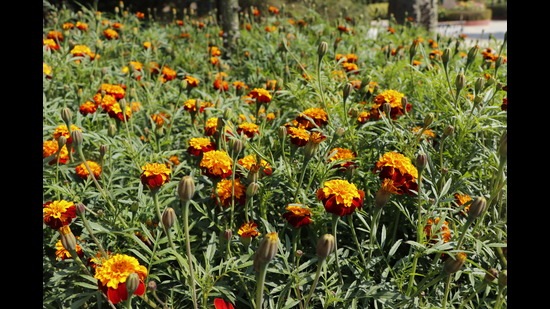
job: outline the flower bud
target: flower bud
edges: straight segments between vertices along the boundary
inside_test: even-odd
[[[116,133],[117,129],[115,125],[111,123],[111,125],[110,123],[107,129],[107,132],[109,137],[114,137]]]
[[[404,114],[405,113],[407,113],[407,106],[409,105],[408,100],[408,98],[406,97],[402,97],[401,100],[401,102]]]
[[[171,228],[176,220],[176,215],[174,209],[171,207],[167,207],[164,211],[162,215],[162,222],[163,226],[169,229]]]
[[[109,146],[104,144],[102,145],[101,145],[99,150],[100,154],[100,157],[103,158],[108,151],[109,150]]]
[[[506,286],[507,284],[507,270],[505,269],[503,270],[501,270],[498,276],[498,283],[501,288]]]
[[[505,131],[502,135],[500,139],[499,148],[499,153],[501,160],[506,160],[507,158],[507,132]]]
[[[239,154],[242,151],[243,147],[243,143],[241,139],[231,139],[229,142],[230,147],[235,155]]]
[[[82,146],[83,140],[82,130],[73,130],[71,133],[72,145],[77,149]]]
[[[347,83],[344,85],[343,92],[343,99],[345,103],[350,94],[353,88],[352,84],[351,83]]]
[[[324,41],[321,41],[318,47],[318,51],[317,51],[319,58],[321,58],[327,53],[328,49],[328,43]]]
[[[447,260],[446,259],[444,264],[443,269],[446,274],[451,274],[457,272],[463,265],[464,264],[467,257],[467,254],[463,252],[458,252],[455,257],[450,256]]]
[[[479,46],[477,45],[473,45],[475,46],[471,47],[467,55],[467,59],[466,66],[467,67],[474,61],[476,56],[479,49]]]
[[[287,130],[285,126],[280,126],[279,125],[277,133],[278,131],[278,134],[279,138],[283,139],[285,138],[287,134]]]
[[[423,124],[423,127],[426,128],[433,122],[435,116],[434,113],[430,112],[425,116]]]
[[[449,125],[444,129],[442,138],[444,138],[453,134],[454,132],[454,127],[451,125]]]
[[[336,136],[341,137],[345,134],[346,130],[346,129],[342,127],[338,127],[335,132]]]
[[[478,197],[475,197],[471,204],[469,209],[468,212],[468,219],[472,220],[478,217],[485,211],[487,204],[487,203],[486,199],[482,196]]]
[[[247,197],[251,197],[257,194],[257,193],[259,189],[259,184],[256,182],[251,182],[248,186],[246,191],[246,195]]]
[[[488,269],[484,277],[484,281],[488,283],[490,283],[494,281],[498,276],[498,270],[494,268],[489,268],[491,269]]]
[[[126,279],[126,287],[128,295],[129,296],[133,295],[139,286],[140,282],[139,276],[137,273],[133,272],[129,274]]]
[[[463,72],[462,71],[458,73],[455,80],[455,85],[457,89],[457,92],[461,91],[463,89],[466,82],[465,80],[465,76]]]
[[[374,200],[375,207],[380,208],[381,208],[386,205],[390,198],[392,193],[384,188],[384,186],[380,187],[382,188],[379,188],[375,195],[375,202]]]
[[[444,68],[447,68],[448,63],[450,59],[450,55],[451,51],[449,47],[448,47],[444,49],[442,56],[442,61]]]
[[[67,127],[71,127],[70,126],[72,122],[72,113],[70,109],[66,107],[62,109],[61,113],[61,117],[63,121],[64,121],[67,126]]]
[[[316,251],[317,256],[322,259],[324,259],[328,257],[334,250],[336,246],[335,239],[333,235],[328,233],[323,235],[322,235],[317,242]]]
[[[419,153],[416,158],[416,167],[419,173],[422,172],[425,167],[426,167],[428,158],[427,159],[427,154],[423,153]]]
[[[267,233],[260,243],[258,248],[256,251],[253,264],[256,271],[260,270],[260,266],[264,265],[270,262],[275,256],[277,252],[279,240],[277,232],[271,232]]]
[[[61,242],[64,248],[69,251],[75,251],[76,249],[76,239],[69,226],[67,224],[66,226],[62,226],[59,230],[61,238]]]
[[[474,86],[474,91],[476,95],[480,93],[482,91],[485,84],[485,79],[481,77],[480,77],[476,79]]]
[[[76,214],[80,216],[86,215],[85,214],[86,206],[82,203],[77,203],[75,204],[76,210]]]
[[[231,229],[226,229],[223,234],[223,237],[227,240],[231,240],[231,239],[233,235],[233,233]]]
[[[358,118],[359,114],[359,110],[355,107],[351,107],[348,111],[348,115],[350,115],[350,117],[354,118]]]
[[[195,192],[195,185],[193,177],[189,176],[184,176],[180,181],[177,188],[177,192],[180,199],[184,202],[191,200]]]
[[[386,102],[382,104],[383,110],[384,112],[386,117],[390,118],[391,112],[391,104],[387,102]]]
[[[298,249],[299,250],[296,250],[294,255],[299,258],[303,256],[304,252],[302,250]]]
[[[156,291],[157,287],[157,285],[156,281],[152,280],[150,280],[147,284],[147,289],[151,291]]]
[[[60,136],[58,139],[58,151],[62,151],[60,150],[62,149],[64,145],[65,146],[67,142],[67,138],[64,136]]]

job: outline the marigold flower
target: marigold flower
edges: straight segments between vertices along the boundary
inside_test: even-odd
[[[125,106],[125,111],[123,114],[120,104],[116,101],[107,111],[108,114],[110,118],[116,119],[123,122],[127,121],[132,115],[132,110],[130,106],[126,105]]]
[[[160,188],[163,185],[167,183],[170,179],[171,174],[171,170],[164,164],[160,163],[149,163],[142,166],[142,172],[140,176],[140,179],[143,185],[148,187],[151,190]]]
[[[59,148],[59,144],[57,140],[48,140],[43,142],[43,158],[46,158],[56,154],[57,153]],[[50,165],[56,164],[59,157],[59,163],[61,164],[65,164],[68,162],[69,158],[69,154],[66,145],[64,145],[59,153],[59,154],[50,161],[49,162]]]
[[[139,19],[144,19],[145,17],[145,13],[139,11],[135,13],[135,16]]]
[[[46,78],[52,78],[52,71],[53,73],[52,67],[47,64],[43,62],[43,73]]]
[[[43,46],[46,46],[48,49],[53,50],[58,50],[60,49],[60,45],[58,44],[56,40],[50,39],[43,39]]]
[[[214,178],[226,178],[232,174],[232,160],[228,153],[222,150],[212,150],[204,153],[199,165],[201,170],[206,176]]]
[[[397,189],[394,185],[393,180],[387,178],[385,179],[384,179],[381,186],[375,195],[375,203],[374,203],[376,207],[380,208],[386,205],[390,198],[391,194],[395,194],[397,193]]]
[[[60,124],[62,125],[57,126],[54,131],[53,134],[53,139],[58,140],[60,136],[64,136],[67,140],[67,144],[71,144],[72,143],[72,139],[69,132],[68,127],[64,124]],[[77,126],[73,124],[72,123],[70,127],[71,131],[71,132],[75,130],[82,130]]]
[[[63,33],[59,31],[53,30],[48,32],[46,37],[49,39],[60,41],[63,41],[64,39]]]
[[[260,236],[261,234],[258,229],[258,224],[252,221],[251,221],[249,222],[243,223],[240,227],[237,233],[242,238],[254,238]]]
[[[430,129],[424,129],[422,132],[422,136],[426,138],[427,139],[432,139],[436,137],[436,135],[434,131]],[[416,134],[423,128],[419,126],[416,126],[412,128],[412,132]]]
[[[156,127],[159,128],[163,126],[168,120],[170,117],[170,115],[168,113],[164,112],[159,112],[154,114],[153,114],[150,116]]]
[[[233,196],[236,204],[240,205],[244,205],[246,201],[246,193],[247,187],[241,182],[239,178],[236,178],[234,182],[229,179],[221,179],[216,185],[216,189],[212,196],[215,199],[217,203],[223,207],[227,207],[231,206]],[[219,200],[215,198],[218,196]],[[233,189],[234,191],[234,196],[233,193]]]
[[[276,7],[271,5],[268,7],[268,11],[271,13],[275,15],[279,14],[279,9]]]
[[[98,93],[105,95],[110,95],[114,97],[117,101],[125,97],[126,89],[125,91],[126,86],[122,85],[112,84],[103,83],[100,87],[97,92]]]
[[[271,102],[272,98],[272,97],[269,91],[263,88],[254,88],[253,90],[249,92],[250,97],[256,100],[257,103],[267,103]]]
[[[320,127],[325,126],[328,122],[328,113],[324,109],[320,108],[308,108],[299,114],[296,118],[296,120],[299,124],[299,126],[309,130],[316,127]]]
[[[370,111],[372,119],[376,120],[380,118],[380,109],[384,103],[389,103],[391,107],[390,118],[395,120],[399,116],[403,115],[404,111],[403,107],[402,100],[405,96],[404,94],[399,92],[395,90],[390,89],[382,92],[374,98],[374,104]],[[407,103],[406,111],[409,111],[413,106]]]
[[[134,295],[142,296],[145,292],[145,286],[144,281],[147,275],[147,268],[144,266],[139,264],[139,261],[134,257],[123,254],[116,254],[111,256],[100,264],[96,266],[94,278],[98,279],[99,288],[105,293],[110,301],[114,304],[116,304],[129,298],[126,285],[126,280],[131,273],[136,273],[139,278],[139,284],[137,288],[134,292]]]
[[[286,132],[290,139],[291,143],[299,147],[305,146],[309,140],[310,132],[305,129],[301,127],[294,127],[290,126],[286,128]]]
[[[77,23],[76,21],[76,28],[82,31],[87,31],[89,27],[87,23],[82,22],[78,21]]]
[[[69,52],[75,57],[81,57],[88,56],[92,60],[99,57],[94,53],[93,53],[89,47],[85,45],[75,45],[71,51]]]
[[[86,167],[84,163],[82,163],[75,167],[75,169],[76,175],[83,179],[87,179],[89,175],[88,169]],[[102,171],[102,167],[97,163],[93,161],[87,161],[88,165],[92,171],[95,178],[99,179],[100,176]]]
[[[63,245],[61,241],[62,240],[58,240],[55,245],[56,250],[55,254],[57,262],[58,261],[64,260],[72,258],[71,254],[70,253]],[[84,253],[81,246],[77,243],[76,245],[76,249],[75,250],[78,256],[78,257],[82,258],[84,255]],[[76,239],[78,240],[81,238],[77,236]]]
[[[358,74],[359,72],[359,68],[357,64],[355,63],[347,62],[345,62],[341,64],[346,73],[351,73]]]
[[[207,120],[204,127],[205,133],[205,135],[208,136],[213,136],[216,132],[217,131],[218,117],[212,117],[208,119]]]
[[[443,269],[446,274],[451,274],[456,272],[462,267],[466,260],[467,256],[468,255],[464,252],[458,252],[454,258],[452,257],[446,260],[444,264]]]
[[[214,80],[213,84],[213,88],[219,91],[228,91],[229,87],[229,83],[226,81],[220,78],[218,78]]]
[[[455,205],[458,207],[465,205],[463,209],[460,212],[461,215],[466,216],[469,210],[471,204],[472,198],[470,195],[466,194],[462,194],[457,192],[453,194],[454,200]]]
[[[250,171],[256,169],[261,170],[263,174],[268,176],[272,174],[273,171],[271,166],[268,162],[263,159],[260,159],[260,164],[258,164],[256,155],[250,154],[252,155],[247,155],[237,161],[238,164],[248,171]]]
[[[337,29],[342,33],[346,33],[351,32],[351,31],[352,30],[344,25],[338,25]]]
[[[237,128],[237,133],[239,134],[243,133],[245,135],[249,138],[251,138],[255,136],[260,134],[259,130],[259,126],[257,124],[249,122],[244,122],[240,124],[239,124]]]
[[[188,142],[189,147],[187,148],[187,152],[193,156],[199,156],[206,152],[217,149],[215,144],[210,138],[206,137],[193,137],[195,138],[191,138]]]
[[[212,57],[222,56],[221,55],[222,53],[220,49],[218,48],[220,47],[214,46],[210,46],[209,48],[209,52]]]
[[[283,213],[282,217],[290,224],[295,228],[299,228],[303,226],[308,225],[314,221],[311,219],[312,213],[309,207],[299,204],[290,204],[285,208],[288,212]]]
[[[358,190],[354,184],[350,183],[346,180],[336,179],[324,181],[323,187],[317,190],[316,195],[318,199],[322,201],[326,211],[340,216],[344,216],[353,213],[356,208],[362,208],[365,192],[362,190]]]
[[[440,218],[438,217],[434,219],[433,218],[429,218],[424,228],[424,232],[427,238],[429,243],[438,243],[438,236],[445,243],[450,241],[451,237],[451,231],[447,221],[443,221],[440,225]],[[435,231],[436,226],[440,226],[439,231]]]
[[[214,308],[217,309],[234,309],[234,307],[232,303],[221,298],[215,298],[214,301]]]
[[[96,112],[98,108],[98,104],[97,103],[93,101],[87,100],[86,102],[82,103],[79,107],[79,112],[84,116],[89,115],[87,114],[92,114]]]
[[[110,28],[103,30],[103,34],[105,37],[106,38],[110,40],[117,39],[119,38],[119,33],[115,30]]]
[[[69,225],[76,216],[76,208],[75,203],[64,200],[56,200],[52,201],[49,201],[43,204],[43,217],[44,223],[52,228],[52,229],[57,230],[63,226]]]
[[[183,80],[186,81],[188,89],[198,87],[199,83],[200,83],[199,79],[192,76],[186,75]]]
[[[380,179],[383,180],[387,178],[393,180],[393,184],[397,189],[397,194],[403,194],[405,193],[411,195],[416,194],[412,191],[416,191],[418,187],[416,181],[418,177],[418,172],[415,166],[413,165],[411,160],[402,154],[395,152],[386,152],[375,164],[374,172],[379,172]]]
[[[345,170],[346,169],[356,167],[357,165],[353,160],[357,157],[356,152],[352,150],[347,148],[335,147],[329,153],[331,154],[328,159],[329,162],[333,162],[337,161],[342,163],[340,163],[336,165],[335,166]]]
[[[170,81],[175,79],[177,75],[177,72],[171,68],[167,66],[164,66],[161,71],[161,75],[159,78],[161,82],[165,82]]]

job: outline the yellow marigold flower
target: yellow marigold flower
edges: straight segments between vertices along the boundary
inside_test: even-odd
[[[51,39],[43,39],[43,46],[45,46],[49,49],[54,50],[59,50],[60,48],[59,44],[55,40]]]
[[[102,95],[98,93],[99,94],[94,95],[93,99],[101,108],[107,112],[109,112],[117,102],[116,98],[112,95],[106,93],[103,97]]]
[[[237,205],[244,205],[246,198],[246,186],[241,182],[239,178],[236,178],[234,184],[230,179],[223,179],[219,181],[216,185],[216,189],[212,196],[218,204],[224,207],[230,207],[232,200],[233,196]],[[234,195],[232,194],[233,188],[233,183],[234,185]],[[219,200],[215,198],[219,198]]]
[[[76,28],[77,28],[82,31],[87,31],[89,28],[88,24],[83,22],[78,21],[77,23],[76,21]]]
[[[57,200],[53,201],[49,201],[43,204],[43,219],[44,223],[52,228],[52,229],[57,230],[63,226],[69,225],[76,216],[76,208],[75,203],[64,200]]]
[[[393,180],[395,188],[398,188],[398,194],[406,193],[410,195],[415,194],[412,192],[417,190],[418,184],[415,182],[418,177],[418,171],[409,158],[397,152],[387,152],[376,162],[374,171],[379,173],[380,180],[383,180],[387,178]]]
[[[136,112],[140,111],[142,106],[140,102],[131,102],[130,104],[131,110],[132,112]]]
[[[46,77],[51,78],[52,76],[52,67],[47,64],[43,62],[43,73]]]
[[[68,128],[65,124],[61,124],[56,127],[53,133],[53,138],[57,141],[61,135],[67,138],[67,144],[71,144],[72,143],[72,139],[69,132]],[[72,123],[70,127],[71,131],[71,132],[75,130],[82,130],[77,126],[73,124]]]
[[[255,136],[256,135],[260,134],[259,130],[259,126],[254,123],[249,122],[245,122],[240,124],[239,124],[237,128],[237,133],[240,134],[242,133],[249,138],[251,138]]]
[[[177,72],[171,68],[167,66],[164,66],[161,71],[162,75],[158,78],[163,82],[169,81],[175,79],[177,75]]]
[[[88,46],[84,45],[75,45],[71,51],[69,52],[75,57],[83,57],[87,56],[91,59],[89,60],[99,59],[99,55],[97,55],[91,51],[91,50]]]
[[[263,88],[254,88],[250,93],[249,91],[249,95],[259,103],[269,103],[272,99],[272,97],[268,90],[267,90]]]
[[[236,81],[232,82],[233,87],[238,91],[245,90],[249,88],[244,82],[240,81]]]
[[[258,227],[257,223],[251,221],[241,225],[237,233],[243,238],[254,238],[261,235],[257,227]]]
[[[328,113],[324,109],[320,108],[308,108],[299,114],[296,118],[296,120],[299,124],[299,126],[304,128],[307,130],[317,127],[321,127],[328,124]]]
[[[212,117],[208,119],[207,120],[205,124],[205,135],[208,136],[212,136],[216,133],[218,120],[218,117]]]
[[[435,132],[433,130],[429,129],[425,129],[422,133],[422,137],[423,136],[427,138],[435,138],[436,136]],[[417,127],[413,127],[412,132],[416,134],[417,133],[423,128],[419,126],[415,126]]]
[[[214,46],[210,46],[209,48],[209,52],[212,57],[222,56],[221,55],[222,53],[220,49],[218,48],[220,47]]]
[[[97,103],[88,100],[80,105],[79,108],[79,112],[84,116],[95,113],[97,111],[98,105]]]
[[[187,148],[187,152],[192,155],[195,156],[199,156],[205,152],[211,151],[216,149],[216,144],[208,137],[195,137],[190,139],[188,143],[189,147]]]
[[[61,240],[58,240],[55,245],[56,250],[55,255],[57,260],[59,261],[68,259],[72,258],[72,257],[70,253],[67,249],[63,247]],[[81,246],[77,243],[76,246],[76,250],[77,254],[81,259],[84,255],[84,253]],[[76,239],[78,240],[81,238],[77,236]]]
[[[143,295],[145,292],[145,286],[144,281],[147,275],[147,268],[144,266],[139,264],[139,261],[134,257],[123,254],[114,254],[100,264],[96,266],[94,278],[98,279],[100,288],[107,296],[112,303],[116,304],[127,299],[126,280],[131,273],[136,273],[138,276],[140,281],[138,287],[133,294],[138,295]]]
[[[111,95],[117,100],[124,98],[125,94],[125,89],[123,86],[114,84],[110,84],[102,83],[97,93],[99,93],[107,95]]]
[[[56,154],[58,150],[59,145],[57,140],[48,140],[43,142],[43,158],[46,158]],[[50,165],[56,164],[59,157],[59,164],[64,164],[68,162],[69,158],[69,154],[66,145],[63,145],[63,146],[59,154],[50,161],[49,162]]]
[[[54,30],[47,32],[47,38],[50,39],[61,41],[65,40],[64,39],[63,33],[59,31]]]
[[[274,120],[276,117],[275,113],[271,112],[266,115],[266,120],[269,121]]]
[[[204,153],[199,165],[202,171],[206,176],[214,178],[226,178],[232,174],[232,160],[228,153],[222,150],[213,150]]]
[[[343,80],[347,78],[345,72],[341,70],[335,70],[331,72],[331,73],[334,78],[338,80]]]
[[[110,117],[114,119],[116,119],[123,122],[127,121],[131,116],[132,114],[132,110],[130,106],[126,105],[124,113],[122,112],[122,108],[118,102],[115,102],[110,108],[107,112]]]
[[[454,193],[453,195],[454,199],[454,202],[458,208],[464,205],[465,205],[463,209],[459,212],[463,215],[466,216],[468,212],[471,205],[471,201],[473,200],[471,196],[467,194]]]
[[[283,213],[282,217],[290,224],[295,228],[299,228],[302,226],[308,225],[314,221],[311,219],[312,213],[309,207],[299,204],[290,204],[285,208],[288,212]]]
[[[346,72],[351,73],[359,74],[359,69],[357,64],[348,62],[344,62],[343,64],[342,62],[342,66]]]
[[[70,22],[67,22],[62,24],[62,29],[64,30],[68,30],[73,29],[75,25],[74,24]]]
[[[114,39],[118,39],[119,37],[119,35],[117,31],[113,29],[109,28],[103,31],[103,35],[108,39],[110,40]]]
[[[87,179],[89,175],[88,169],[86,167],[84,163],[82,163],[75,167],[75,169],[76,175],[83,179]],[[88,165],[92,171],[95,178],[98,179],[100,176],[102,171],[102,167],[97,163],[93,161],[87,161]]]
[[[183,80],[185,80],[188,88],[193,88],[198,86],[200,82],[199,79],[192,76],[186,75]]]
[[[356,208],[362,208],[364,197],[364,190],[358,190],[356,186],[346,180],[336,179],[324,181],[323,187],[317,190],[316,195],[318,199],[322,201],[326,211],[340,216],[344,216],[353,213]]]
[[[332,154],[328,159],[329,162],[339,161],[343,161],[344,162],[338,164],[339,167],[345,169],[352,167],[356,165],[354,161],[356,157],[356,153],[352,150],[347,148],[335,147],[328,153]]]
[[[433,219],[434,218],[429,218],[424,228],[424,232],[427,238],[430,243],[438,243],[438,236],[445,243],[450,241],[451,237],[451,231],[449,228],[448,222],[444,221],[440,224],[440,217]],[[439,226],[440,225],[440,229],[439,231],[432,230]]]
[[[264,159],[260,159],[260,163],[259,166],[256,159],[256,155],[250,154],[252,155],[247,155],[240,159],[239,159],[237,163],[241,166],[248,171],[249,171],[256,168],[262,169],[263,173],[266,175],[271,175],[272,173],[272,168],[270,164],[266,161]]]
[[[170,180],[171,171],[165,164],[157,163],[149,163],[142,166],[142,172],[140,176],[140,179],[143,185],[151,189],[157,189],[159,188]]]
[[[291,143],[299,147],[305,146],[309,140],[310,132],[305,129],[301,127],[292,127],[290,126],[286,128],[287,134],[289,136]]]

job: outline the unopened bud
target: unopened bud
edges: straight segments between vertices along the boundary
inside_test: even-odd
[[[449,125],[444,129],[442,138],[444,138],[453,134],[454,132],[454,127],[451,125]]]
[[[82,203],[77,203],[75,204],[76,210],[76,214],[80,216],[86,215],[85,214],[86,206]]]
[[[106,154],[108,152],[109,146],[104,144],[103,143],[100,147],[99,151],[100,153],[100,157],[103,158]]]
[[[343,92],[343,99],[345,103],[350,94],[353,88],[353,85],[351,83],[347,83],[344,85]]]
[[[176,220],[176,215],[174,209],[171,207],[167,207],[164,211],[162,215],[162,222],[163,226],[169,229],[171,228]]]
[[[129,274],[126,279],[126,287],[128,295],[129,296],[133,295],[139,286],[140,282],[139,276],[137,273],[133,272]]]
[[[434,113],[429,112],[426,116],[425,116],[423,124],[423,127],[426,128],[433,122],[435,116]]]
[[[304,252],[302,250],[298,249],[299,250],[296,250],[294,255],[299,258],[303,256]]]
[[[500,139],[499,148],[499,153],[501,160],[507,160],[507,132],[504,132],[501,137]]]
[[[488,283],[490,283],[494,281],[498,276],[498,270],[494,268],[489,268],[491,269],[488,269],[484,277],[484,281]]]
[[[265,236],[260,243],[258,248],[255,253],[253,265],[255,270],[258,271],[262,265],[269,263],[275,256],[277,252],[279,240],[277,232],[268,232]]]
[[[177,188],[177,192],[180,199],[184,202],[191,200],[195,192],[195,185],[193,177],[189,176],[184,176],[180,181]]]
[[[257,194],[257,193],[259,189],[259,184],[256,182],[251,182],[248,186],[246,191],[246,195],[247,197],[251,197]]]
[[[407,106],[409,105],[408,100],[408,98],[406,97],[402,97],[401,100],[401,102],[404,114],[405,113],[407,113]]]
[[[463,252],[458,252],[455,257],[450,256],[447,260],[446,259],[444,264],[443,269],[446,274],[452,274],[456,272],[462,267],[466,260],[467,256],[467,254]]]
[[[69,226],[68,225],[60,228],[59,230],[61,238],[61,242],[64,248],[69,251],[75,251],[76,249],[76,239]]]
[[[447,68],[448,63],[450,59],[450,55],[451,51],[449,47],[448,47],[444,49],[442,56],[442,61],[444,68]]]
[[[485,84],[485,79],[482,77],[480,77],[476,79],[474,86],[474,91],[476,95],[480,93],[482,91]]]
[[[386,102],[382,104],[383,110],[386,116],[386,117],[390,118],[391,112],[391,104],[387,102]]]
[[[424,153],[419,153],[416,158],[416,167],[419,173],[423,171],[427,164],[427,155]]]
[[[467,59],[466,66],[467,67],[474,61],[478,51],[479,51],[479,46],[477,45],[473,45],[475,46],[471,47],[467,55]]]
[[[381,208],[385,206],[389,200],[391,196],[392,192],[389,191],[383,186],[379,188],[375,195],[375,199],[374,203],[376,208]]]
[[[357,118],[359,115],[359,111],[356,107],[352,107],[348,110],[348,114],[353,118]]]
[[[107,129],[107,132],[109,137],[113,137],[117,134],[116,133],[117,130],[115,125],[111,123],[111,125],[110,123]]]
[[[151,291],[156,291],[157,287],[157,285],[156,281],[152,280],[150,280],[147,284],[147,289]]]
[[[475,197],[470,206],[468,212],[468,219],[472,220],[480,216],[486,208],[487,204],[487,203],[486,199],[482,196],[478,197]]]
[[[463,72],[459,72],[456,77],[455,81],[455,85],[457,89],[457,93],[458,92],[463,89],[466,81],[465,80],[465,76]]]
[[[507,270],[505,269],[501,271],[500,272],[498,276],[498,283],[501,288],[506,286],[507,284]]]
[[[328,233],[323,235],[318,239],[316,249],[316,255],[320,258],[324,259],[328,257],[334,250],[336,246],[335,239],[333,235]]]
[[[82,130],[73,130],[71,133],[72,145],[77,149],[82,146],[83,140]]]
[[[234,138],[229,141],[230,148],[233,150],[233,154],[236,155],[240,153],[242,151],[243,147],[243,143],[241,139],[238,139]]]
[[[72,122],[72,113],[70,109],[66,107],[62,109],[61,113],[61,117],[63,121],[64,121],[67,126],[67,127],[71,127],[70,126]]]
[[[319,58],[321,58],[327,53],[328,49],[328,43],[324,41],[321,41],[318,47],[318,54]]]
[[[285,139],[287,134],[287,130],[285,126],[279,126],[278,129],[278,134],[279,138],[284,139]]]
[[[60,136],[58,139],[58,148],[59,152],[61,150],[63,146],[65,146],[67,142],[67,138],[64,136]]]
[[[346,129],[342,127],[338,127],[335,132],[336,136],[340,137],[344,135],[346,131]]]
[[[231,229],[226,229],[223,234],[224,238],[227,240],[231,240],[231,239],[233,235],[233,233]]]

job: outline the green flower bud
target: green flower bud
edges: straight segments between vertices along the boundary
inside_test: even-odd
[[[251,197],[257,194],[257,193],[259,189],[259,184],[256,182],[252,182],[247,186],[246,195],[247,197]]]
[[[376,208],[381,208],[385,206],[389,200],[391,196],[392,192],[389,191],[382,186],[382,187],[379,188],[375,195],[375,199],[374,203]]]
[[[104,144],[102,145],[101,145],[99,150],[100,154],[100,157],[103,158],[106,154],[108,152],[109,146]]]
[[[287,130],[285,126],[279,126],[278,129],[278,134],[279,138],[283,139],[285,138],[287,134]]]
[[[318,239],[316,249],[316,254],[319,258],[324,259],[328,257],[335,249],[336,245],[334,236],[328,233],[323,235]]]
[[[58,139],[58,151],[61,151],[62,147],[66,145],[67,141],[67,138],[64,136],[60,136]]]
[[[80,216],[86,215],[85,214],[86,206],[82,203],[77,203],[75,204],[76,208],[76,214]]]
[[[476,79],[474,86],[474,91],[476,95],[480,93],[482,91],[485,84],[485,79],[481,77],[480,77]]]
[[[443,133],[442,138],[446,138],[448,136],[452,135],[454,132],[454,127],[451,125],[449,125],[444,129]]]
[[[423,124],[423,127],[426,128],[433,122],[435,116],[434,113],[429,112],[426,116],[425,116]]]
[[[72,145],[77,149],[82,146],[83,140],[82,130],[73,130],[71,133]]]
[[[318,49],[318,51],[317,51],[319,58],[321,58],[327,53],[328,49],[328,43],[324,41],[323,41],[319,44]]]
[[[256,271],[259,271],[260,266],[264,265],[270,262],[275,256],[277,252],[279,240],[277,232],[271,232],[267,233],[260,243],[258,249],[256,250],[253,264]]]
[[[444,49],[442,56],[442,61],[444,68],[447,68],[448,63],[450,59],[450,55],[451,51],[449,47],[448,47]]]
[[[401,102],[404,114],[405,113],[407,113],[407,105],[409,104],[408,102],[408,98],[406,97],[402,97],[401,100]]]
[[[126,279],[126,284],[127,292],[129,297],[134,294],[134,293],[137,289],[139,287],[140,281],[139,276],[137,273],[133,272],[129,274]]]
[[[350,94],[353,88],[352,84],[351,83],[347,83],[344,85],[343,92],[343,99],[345,103]]]
[[[390,118],[391,114],[391,104],[387,102],[386,102],[382,104],[382,107],[386,117],[389,118]]]
[[[423,171],[427,164],[428,158],[427,159],[427,154],[423,153],[419,153],[416,158],[416,166],[419,173]]]
[[[474,61],[477,54],[479,50],[479,46],[477,45],[473,45],[475,46],[471,47],[467,55],[466,67],[467,67]]]
[[[489,268],[491,269],[488,269],[484,277],[484,281],[488,283],[490,283],[494,281],[498,276],[498,270],[494,268]]]
[[[243,141],[240,139],[234,138],[229,141],[229,145],[235,155],[237,155],[242,151],[243,147]]]
[[[233,235],[233,233],[231,229],[226,229],[223,234],[223,237],[227,240],[231,240],[231,239]]]
[[[466,82],[464,73],[461,70],[461,72],[457,74],[455,81],[455,85],[457,89],[457,92],[461,91],[464,87]]]
[[[470,207],[468,211],[468,219],[472,220],[480,216],[486,208],[487,204],[487,203],[486,199],[482,196],[478,197],[475,197],[470,206]]]
[[[448,258],[445,262],[443,266],[443,269],[446,274],[451,274],[456,272],[462,267],[466,260],[467,256],[467,254],[463,252],[459,252],[454,257],[452,256]]]
[[[64,227],[60,229],[61,242],[64,248],[69,251],[75,251],[76,249],[76,239],[74,235],[68,226],[65,229]]]
[[[341,137],[345,134],[346,130],[346,129],[342,127],[338,127],[335,132],[336,136]]]
[[[114,137],[116,133],[117,129],[115,125],[111,123],[112,124],[109,124],[107,131],[109,137]]]
[[[177,192],[179,197],[181,201],[186,202],[192,199],[193,196],[195,192],[195,185],[193,177],[189,176],[184,176],[180,181],[177,188]]]
[[[147,289],[150,291],[156,291],[157,287],[157,285],[156,281],[152,280],[150,280],[147,284]]]
[[[162,215],[162,222],[163,226],[169,229],[172,227],[177,218],[174,210],[172,207],[167,207],[164,211]]]
[[[64,121],[67,126],[67,127],[71,127],[70,126],[72,122],[72,113],[70,109],[66,107],[62,109],[61,113],[61,117],[63,121]]]

